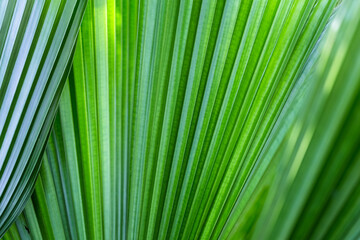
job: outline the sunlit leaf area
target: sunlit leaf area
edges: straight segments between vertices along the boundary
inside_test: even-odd
[[[60,239],[150,239],[235,239],[276,240],[295,239],[360,240],[360,0],[0,0],[0,238],[6,240],[29,239],[37,240]]]

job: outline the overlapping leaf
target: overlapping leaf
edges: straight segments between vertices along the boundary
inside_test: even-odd
[[[48,174],[40,177],[42,182],[54,182],[59,207],[62,218],[53,217],[53,213],[50,209],[54,202],[44,197],[48,195],[48,190],[44,184],[40,186],[25,211],[25,219],[29,220],[29,212],[31,212],[31,219],[40,219],[35,231],[30,226],[30,236],[36,239],[61,238],[65,234],[66,238],[75,239],[113,239],[125,236],[127,199],[126,189],[127,185],[127,171],[128,157],[126,151],[128,139],[126,121],[130,121],[129,113],[130,97],[130,90],[134,73],[136,30],[136,15],[137,6],[135,1],[123,1],[120,5],[114,2],[98,1],[90,1],[87,6],[82,23],[74,58],[73,67],[69,76],[69,80],[65,85],[59,107],[59,111],[46,153],[48,162],[51,167],[43,171]],[[43,214],[39,214],[38,206],[42,206]],[[122,15],[122,11],[126,12],[131,11],[129,15]],[[130,25],[122,29],[122,23]],[[26,211],[30,208],[36,211]]]
[[[85,0],[61,1],[30,0],[26,1],[4,0],[0,2],[0,137],[0,237],[21,212],[25,203],[32,191],[39,169],[40,161],[51,127],[62,88],[71,65],[74,46],[76,42],[76,38],[86,2]]]

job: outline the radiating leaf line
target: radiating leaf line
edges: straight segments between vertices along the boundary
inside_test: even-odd
[[[135,239],[323,239],[354,238],[359,235],[359,177],[356,170],[359,164],[358,142],[359,128],[358,94],[359,88],[359,52],[355,49],[358,36],[358,3],[354,0],[259,1],[245,0],[240,1],[144,0],[138,1],[90,0],[81,27],[71,72],[65,86],[43,161],[35,192],[21,216],[4,238]],[[0,31],[7,32],[10,22],[0,19],[4,24]],[[16,5],[9,4],[9,12],[17,10]],[[39,156],[41,149],[37,149],[33,156]],[[50,202],[57,205],[52,212]]]

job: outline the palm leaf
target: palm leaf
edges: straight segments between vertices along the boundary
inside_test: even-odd
[[[344,2],[332,20],[338,1],[321,0],[293,1],[278,0],[274,1],[193,1],[189,0],[175,1],[148,0],[119,2],[94,0],[89,2],[80,31],[72,71],[65,86],[34,194],[26,207],[23,215],[5,237],[33,238],[128,239],[226,239],[261,239],[354,238],[358,236],[359,198],[358,154],[359,118],[358,104],[359,88],[359,54],[355,47],[359,39],[358,13],[360,4],[350,0]]]
[[[76,38],[86,1],[51,1],[37,0],[21,1],[5,0],[0,3],[1,8],[0,13],[0,124],[0,237],[21,212],[34,186],[41,162],[40,160],[49,134],[62,88],[70,68]]]

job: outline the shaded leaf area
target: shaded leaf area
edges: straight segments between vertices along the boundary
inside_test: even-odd
[[[358,41],[359,2],[345,0],[323,37],[324,30],[339,2],[326,0],[226,1],[179,1],[141,0],[138,5],[132,1],[90,1],[82,24],[72,70],[60,101],[59,111],[49,141],[35,192],[22,215],[5,237],[40,238],[102,239],[299,239],[356,238],[359,227],[358,151],[359,141],[359,53],[355,46]]]
[[[23,209],[25,204],[32,192],[40,167],[42,154],[44,150],[56,111],[59,98],[70,68],[80,23],[85,9],[86,1],[82,0],[65,1],[31,0],[26,1],[2,0],[0,4],[0,135],[0,236],[2,236]]]
[[[309,73],[304,75],[304,82],[300,88],[308,88],[306,98],[299,104],[303,90],[299,91],[294,99],[290,101],[286,114],[293,114],[294,109],[299,108],[299,112],[293,120],[288,131],[283,131],[285,125],[279,126],[275,132],[269,145],[262,153],[264,157],[274,156],[270,161],[268,171],[255,187],[253,179],[249,179],[248,185],[253,185],[252,190],[254,194],[248,198],[249,203],[244,201],[245,192],[240,195],[233,209],[232,214],[238,221],[228,222],[228,227],[222,230],[222,236],[230,236],[234,238],[246,238],[250,232],[254,239],[358,239],[360,235],[359,221],[360,217],[360,184],[360,177],[358,173],[360,162],[360,101],[360,56],[358,46],[360,39],[360,19],[358,14],[360,6],[359,2],[353,1],[344,1],[343,5],[339,10],[332,22],[321,44],[318,57]],[[257,224],[247,224],[245,218],[256,215]],[[262,194],[266,191],[270,192],[265,199]],[[305,82],[312,82],[310,88]],[[251,177],[259,179],[256,174]]]

